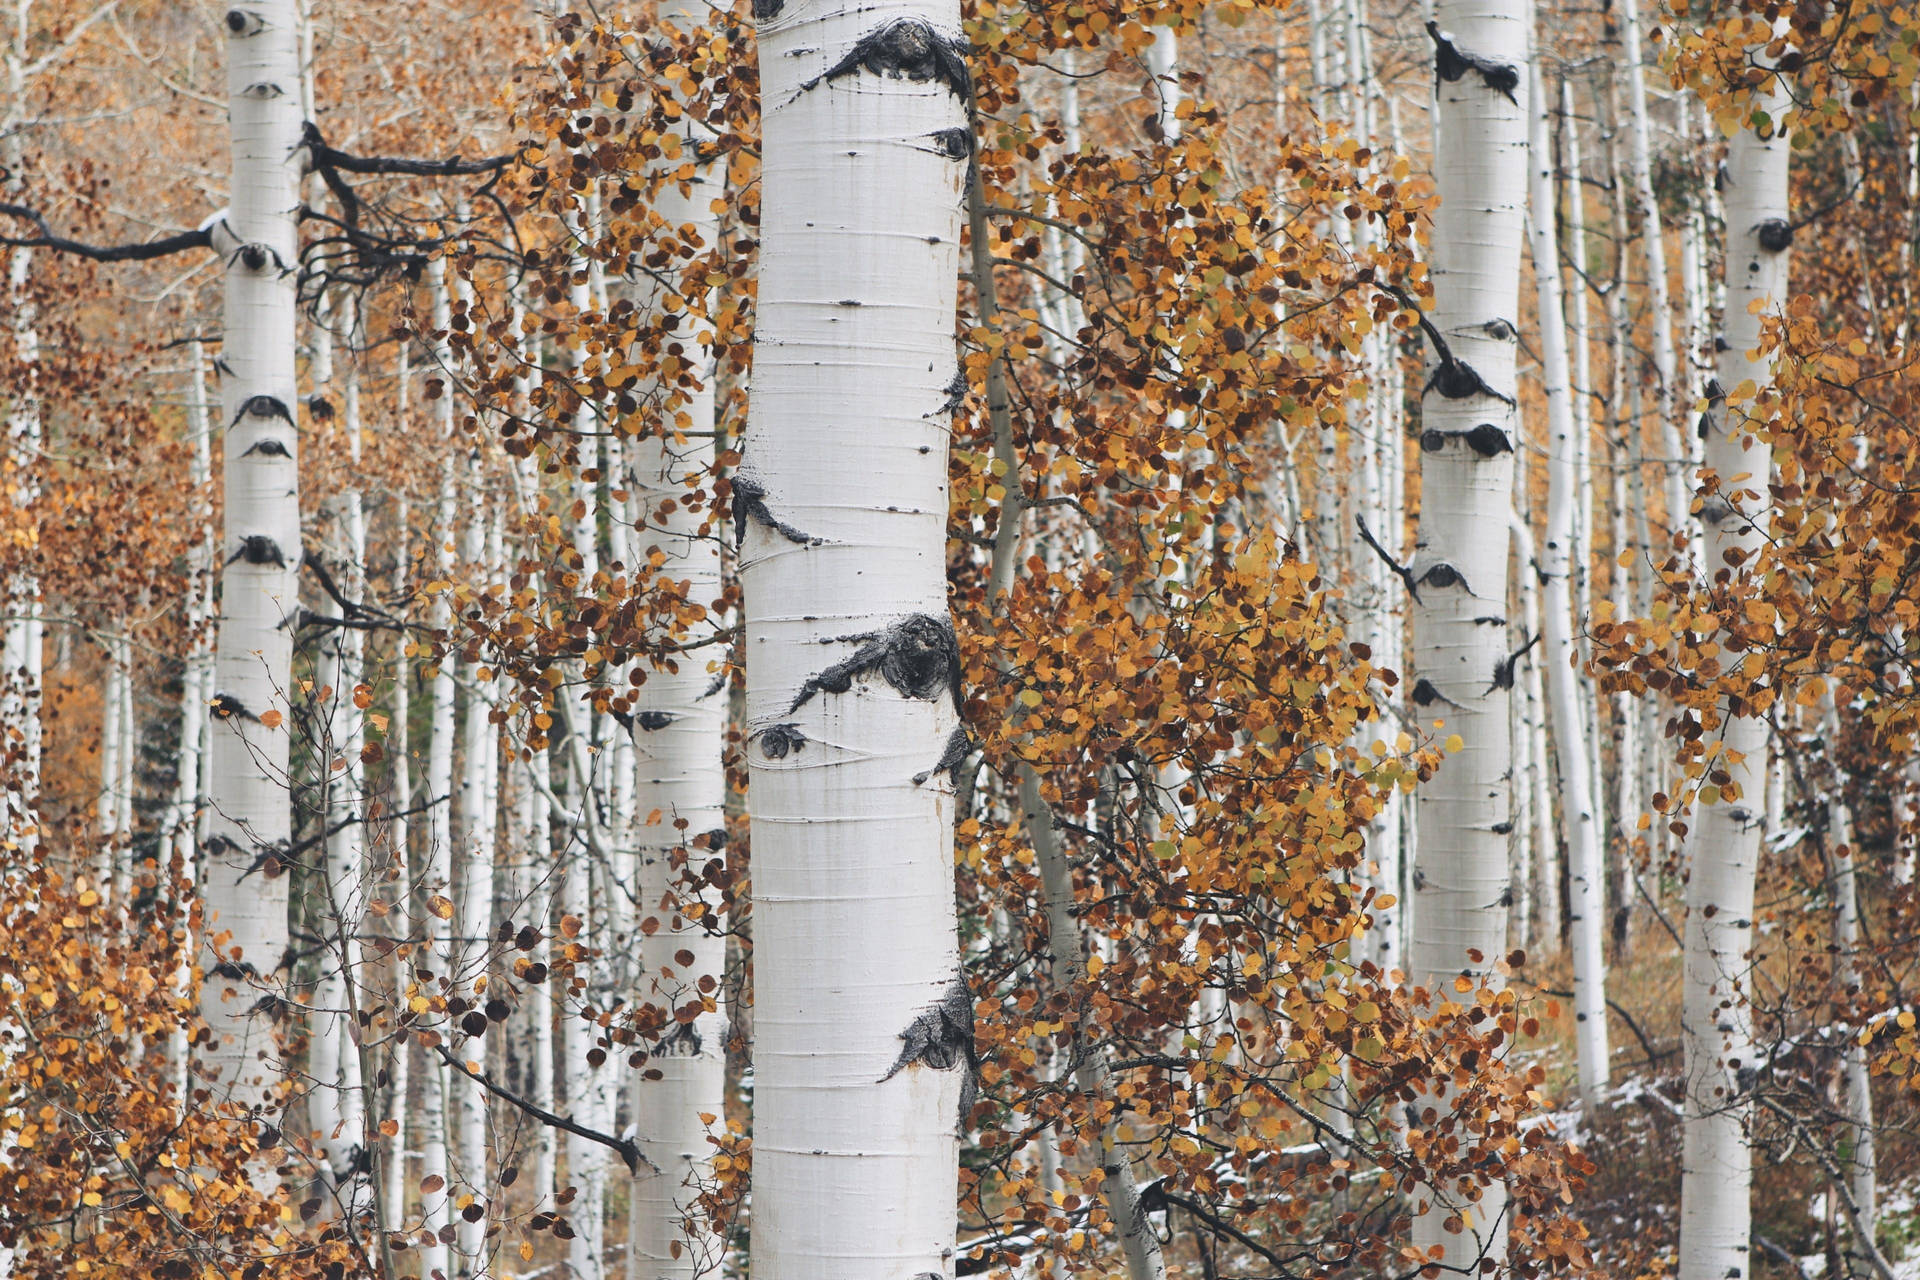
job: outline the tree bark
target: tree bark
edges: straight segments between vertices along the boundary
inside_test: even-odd
[[[291,0],[260,0],[227,14],[232,173],[229,210],[212,237],[226,264],[223,397],[225,516],[220,623],[216,652],[204,896],[207,924],[201,1011],[212,1034],[198,1069],[216,1099],[258,1112],[263,1123],[274,1123],[274,1088],[284,1073],[273,1018],[284,996],[288,878],[278,861],[290,844],[289,754],[292,626],[301,560],[296,423],[295,277],[302,149],[295,5]],[[273,1177],[264,1160],[255,1184]]]
[[[1542,598],[1545,664],[1567,851],[1568,915],[1574,974],[1577,1070],[1581,1093],[1591,1106],[1610,1077],[1603,943],[1605,923],[1601,842],[1587,743],[1591,728],[1584,719],[1578,655],[1573,636],[1572,566],[1585,549],[1576,544],[1575,508],[1583,493],[1576,472],[1577,450],[1567,333],[1562,298],[1553,165],[1548,128],[1552,102],[1536,64],[1533,71],[1533,110],[1531,114],[1531,249],[1536,283],[1542,375],[1547,404],[1548,511],[1538,568]]]
[[[1767,723],[1757,715],[1728,715],[1723,722],[1721,767],[1732,777],[1716,802],[1696,806],[1684,946],[1683,1027],[1686,1081],[1679,1280],[1722,1280],[1736,1270],[1747,1274],[1751,1213],[1753,1080],[1758,1056],[1746,983],[1752,960],[1754,889],[1762,825],[1759,812],[1767,747]],[[1788,140],[1743,130],[1731,140],[1727,159],[1725,351],[1721,353],[1719,380],[1729,393],[1710,413],[1706,450],[1706,469],[1719,478],[1720,490],[1703,503],[1707,577],[1740,588],[1769,528],[1770,447],[1747,420],[1741,393],[1764,387],[1772,378],[1772,358],[1759,356],[1761,311],[1777,310],[1787,297],[1789,253],[1777,232],[1788,225]],[[1775,80],[1755,101],[1776,122],[1788,104]]]
[[[945,770],[958,732],[958,661],[946,592],[948,389],[955,375],[954,323],[961,215],[972,137],[959,7],[953,0],[889,0],[872,7],[831,0],[759,0],[759,64],[764,97],[762,245],[752,403],[734,499],[740,522],[754,863],[755,1029],[754,1275],[880,1280],[950,1271],[956,1224],[958,1128],[972,1062],[972,998],[959,965],[952,862],[953,785]]]
[[[1506,841],[1511,815],[1509,700],[1512,680],[1507,612],[1513,451],[1519,441],[1515,370],[1521,245],[1527,176],[1528,10],[1524,0],[1452,0],[1437,6],[1438,138],[1433,164],[1441,198],[1433,233],[1434,327],[1452,349],[1438,351],[1422,401],[1422,505],[1413,570],[1414,697],[1420,723],[1461,742],[1417,796],[1419,828],[1412,978],[1439,1006],[1458,979],[1497,984],[1506,946],[1509,885]],[[1439,1188],[1426,1188],[1412,1229],[1416,1248],[1443,1250],[1445,1266],[1469,1268],[1504,1257],[1505,1190],[1495,1183],[1470,1204]],[[1444,1124],[1466,1125],[1470,1117],[1449,1115],[1443,1091],[1429,1098]],[[1454,1213],[1465,1222],[1460,1233],[1444,1229]]]

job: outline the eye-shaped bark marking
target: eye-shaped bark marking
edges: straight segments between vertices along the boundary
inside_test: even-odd
[[[1493,339],[1500,341],[1511,341],[1517,338],[1517,329],[1510,321],[1500,318],[1494,318],[1480,326],[1483,332]]]
[[[692,1022],[678,1024],[662,1038],[650,1055],[654,1057],[698,1057],[702,1050],[703,1040]]]
[[[242,457],[251,456],[257,454],[267,457],[291,458],[291,454],[283,443],[276,439],[265,439],[257,442],[242,453]]]
[[[822,643],[857,643],[861,647],[850,657],[807,679],[788,709],[791,715],[819,692],[847,693],[856,679],[877,670],[890,685],[905,697],[931,701],[944,691],[950,693],[957,711],[961,705],[958,646],[951,620],[916,613],[880,631],[831,639]]]
[[[282,845],[260,846],[251,864],[238,877],[238,881],[243,881],[257,871],[262,872],[267,880],[275,879],[286,869],[288,861],[286,848]]]
[[[763,754],[767,759],[782,759],[790,753],[799,753],[809,741],[796,723],[782,723],[769,726],[758,734]]]
[[[957,786],[961,767],[974,745],[973,738],[964,724],[955,728],[949,736],[941,755],[930,769],[915,775],[913,780],[916,785],[923,785],[934,775],[943,771],[948,773],[951,781]]]
[[[1503,452],[1512,452],[1512,445],[1509,437],[1503,429],[1491,423],[1484,423],[1464,432],[1449,432],[1433,429],[1423,431],[1419,439],[1423,452],[1433,453],[1442,450],[1449,439],[1462,439],[1477,454],[1484,458],[1491,458]]]
[[[961,126],[937,131],[927,136],[932,140],[937,153],[955,161],[968,160],[972,154],[974,139],[972,131]]]
[[[650,732],[664,729],[680,718],[671,713],[658,710],[644,710],[633,717],[633,724],[637,729]]]
[[[270,100],[283,96],[285,91],[280,85],[270,82],[258,82],[247,86],[241,91],[241,95],[250,98],[261,100]]]
[[[1700,516],[1703,523],[1716,527],[1734,514],[1732,505],[1725,497],[1715,494],[1703,500]]]
[[[1455,707],[1460,705],[1442,695],[1429,680],[1422,678],[1415,683],[1410,695],[1415,705],[1424,708],[1436,702],[1442,702]]]
[[[239,561],[255,565],[272,565],[283,568],[288,566],[283,552],[275,540],[266,535],[250,535],[243,538],[237,551],[227,559],[227,565]]]
[[[1466,587],[1466,578],[1453,566],[1445,561],[1434,565],[1419,578],[1420,584],[1443,589],[1454,586]]]
[[[821,545],[823,540],[807,534],[775,517],[767,505],[765,488],[746,476],[736,474],[732,480],[732,510],[736,536],[736,546],[743,544],[749,518],[778,533],[789,541],[802,545]]]
[[[1514,399],[1492,388],[1473,367],[1447,351],[1441,353],[1442,359],[1430,375],[1422,394],[1435,390],[1447,400],[1462,400],[1478,395],[1484,395],[1510,405],[1516,404]]]
[[[937,1003],[915,1018],[899,1036],[904,1043],[899,1057],[879,1081],[886,1082],[910,1065],[917,1063],[935,1070],[949,1070],[962,1066],[965,1072],[959,1110],[959,1122],[964,1125],[977,1096],[978,1059],[974,1042],[974,1017],[970,990],[963,975],[956,975],[952,983]]]
[[[1778,253],[1784,251],[1791,245],[1794,235],[1794,227],[1784,219],[1770,218],[1756,225],[1754,229],[1757,241],[1761,248],[1770,253]]]
[[[230,431],[244,417],[278,418],[285,421],[291,426],[297,425],[286,403],[271,395],[262,394],[249,397],[241,406],[229,426]]]
[[[227,719],[237,716],[243,719],[259,723],[259,717],[246,708],[244,704],[235,696],[225,693],[217,693],[209,704],[212,714],[219,719]]]
[[[1476,72],[1488,88],[1503,95],[1517,106],[1516,90],[1520,82],[1520,70],[1511,64],[1488,58],[1461,49],[1443,33],[1437,22],[1429,21],[1425,26],[1435,45],[1435,68],[1438,79],[1444,82],[1459,82],[1468,71]]]
[[[937,32],[925,21],[915,18],[899,18],[862,37],[847,55],[821,76],[805,84],[805,90],[862,71],[923,83],[938,81],[964,102],[972,101],[971,77],[965,62],[966,45]]]
[[[217,977],[235,981],[255,981],[259,976],[258,970],[249,963],[242,961],[224,960],[208,971],[208,977]]]
[[[235,37],[248,37],[259,34],[264,28],[264,20],[256,13],[235,8],[228,11],[225,16],[225,24],[229,32]]]
[[[243,245],[235,251],[233,256],[247,269],[254,272],[263,271],[270,261],[285,275],[287,268],[277,251],[266,245],[254,243]]]
[[[722,670],[716,674],[696,701],[703,701],[719,692],[726,687],[728,677],[726,671]]]
[[[331,401],[325,396],[321,394],[314,394],[309,397],[306,403],[309,414],[315,421],[330,421],[335,415],[336,411]]]
[[[1511,653],[1503,660],[1496,662],[1490,690],[1512,689],[1517,662],[1541,639],[1540,634],[1536,633],[1522,645]]]

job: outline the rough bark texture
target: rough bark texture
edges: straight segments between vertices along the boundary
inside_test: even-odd
[[[761,0],[759,57],[765,104],[761,266],[753,393],[741,475],[762,497],[742,530],[755,899],[755,1115],[753,1271],[756,1275],[871,1280],[950,1272],[955,1235],[959,1112],[972,1056],[953,1028],[929,1039],[924,1019],[954,1002],[971,1009],[958,963],[952,863],[953,791],[945,772],[929,772],[957,726],[957,672],[945,597],[947,394],[955,373],[954,322],[962,198],[968,163],[926,139],[970,125],[959,8],[952,0],[855,6],[839,0]],[[878,642],[883,650],[870,665],[851,660]]]

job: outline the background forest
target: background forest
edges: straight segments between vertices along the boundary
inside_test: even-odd
[[[0,1272],[25,1276],[926,1280],[972,1275],[1170,1280],[1577,1274],[1705,1280],[1919,1277],[1920,850],[1920,8],[1849,0],[1169,0],[776,0],[586,4],[4,0],[0,95]]]

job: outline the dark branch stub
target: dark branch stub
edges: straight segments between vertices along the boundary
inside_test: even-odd
[[[768,759],[781,759],[792,753],[796,754],[803,749],[808,740],[797,724],[788,722],[771,725],[759,733],[762,753]]]
[[[963,126],[935,131],[927,136],[933,141],[935,151],[949,159],[957,161],[971,159],[974,140],[972,131]]]
[[[765,488],[745,475],[737,474],[731,479],[732,507],[737,547],[743,544],[749,519],[778,533],[789,541],[802,545],[821,545],[824,540],[810,535],[780,520],[772,514],[766,500],[767,496]]]
[[[240,561],[253,565],[271,565],[282,568],[288,567],[284,553],[276,541],[269,536],[256,534],[243,537],[237,550],[225,563],[230,564]]]
[[[1466,578],[1452,565],[1444,561],[1434,565],[1417,579],[1421,584],[1443,589],[1454,586],[1466,587]]]
[[[1450,439],[1461,439],[1481,458],[1491,458],[1505,452],[1512,452],[1511,440],[1506,431],[1493,423],[1483,423],[1465,432],[1450,432],[1429,428],[1421,433],[1420,444],[1423,452],[1433,453],[1442,450]]]
[[[965,1067],[959,1113],[959,1121],[963,1126],[977,1096],[978,1058],[974,1042],[974,1016],[970,990],[963,975],[957,974],[938,1002],[914,1019],[899,1037],[904,1043],[899,1057],[879,1081],[886,1082],[910,1065],[917,1063],[935,1070],[949,1070]]]
[[[1793,240],[1795,227],[1784,219],[1772,218],[1759,223],[1754,229],[1757,241],[1761,248],[1770,253],[1779,253],[1789,248]]]
[[[915,18],[899,18],[862,37],[848,54],[820,77],[805,84],[806,89],[862,71],[921,83],[937,82],[945,85],[954,95],[969,103],[972,99],[971,79],[965,60],[966,48],[962,42],[936,32],[928,23]]]
[[[243,403],[229,426],[229,431],[245,417],[277,418],[284,420],[291,426],[297,425],[287,405],[277,397],[264,394],[258,394],[250,397]]]
[[[944,691],[950,693],[957,711],[961,705],[958,645],[950,619],[916,613],[880,631],[836,638],[824,643],[857,643],[861,647],[850,657],[807,679],[787,711],[792,714],[819,692],[848,693],[854,680],[877,670],[888,683],[904,697],[932,701]]]
[[[1517,649],[1513,651],[1504,659],[1496,663],[1491,686],[1489,692],[1513,688],[1515,672],[1519,660],[1541,639],[1541,634],[1537,632]]]
[[[958,786],[961,767],[974,745],[974,741],[965,724],[956,727],[949,736],[941,755],[930,769],[915,775],[913,780],[916,785],[923,785],[936,774],[946,771],[954,785]]]
[[[1444,82],[1458,82],[1470,71],[1476,73],[1490,90],[1500,93],[1517,106],[1516,91],[1520,83],[1520,70],[1511,64],[1482,56],[1460,48],[1444,33],[1437,22],[1429,21],[1425,26],[1435,45],[1435,69],[1437,78]]]

